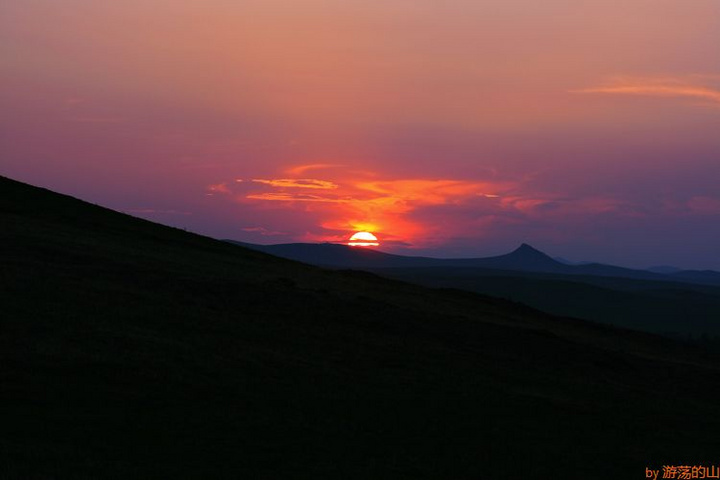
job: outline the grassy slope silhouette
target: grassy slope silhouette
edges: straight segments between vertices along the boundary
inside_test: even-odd
[[[28,479],[141,478],[359,478],[470,478],[636,478],[646,466],[717,461],[720,412],[715,393],[720,390],[720,361],[672,340],[548,315],[509,302],[458,291],[428,289],[357,272],[325,271],[148,222],[0,177],[2,319],[0,329],[0,477]]]

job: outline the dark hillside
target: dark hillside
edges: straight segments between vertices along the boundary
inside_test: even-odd
[[[708,339],[720,340],[720,288],[713,286],[596,276],[562,275],[467,268],[416,268],[398,269],[374,269],[379,275],[432,287],[456,288],[521,302],[555,315],[568,316],[685,339]]]
[[[720,361],[685,345],[660,337],[550,316],[510,302],[453,290],[433,290],[356,272],[330,272],[151,223],[0,177],[0,479],[323,479],[640,478],[645,467],[718,463],[720,418]]]

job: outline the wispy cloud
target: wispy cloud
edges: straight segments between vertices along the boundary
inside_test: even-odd
[[[432,233],[444,228],[437,225],[423,223],[416,214],[427,208],[448,205],[475,205],[479,202],[486,208],[488,204],[495,204],[499,209],[501,196],[517,186],[515,182],[498,182],[449,179],[383,179],[377,172],[369,176],[376,180],[369,181],[351,171],[334,170],[332,180],[300,178],[256,179],[240,184],[228,182],[213,186],[215,190],[231,192],[233,198],[242,203],[252,202],[261,208],[262,203],[268,203],[264,208],[279,208],[298,211],[315,219],[317,232],[305,232],[303,240],[344,241],[349,232],[361,230],[381,232],[384,242],[404,243],[411,240],[426,244],[438,236]]]
[[[316,163],[312,164],[308,164],[295,166],[290,168],[286,170],[288,174],[295,176],[303,175],[309,171],[322,170],[342,167],[345,166],[341,164],[323,163]]]
[[[695,75],[682,78],[678,77],[616,77],[602,85],[573,91],[576,93],[629,95],[663,97],[679,97],[699,99],[704,100],[714,106],[720,107],[720,88],[714,85],[718,82],[718,77],[710,75]]]
[[[209,191],[223,194],[224,198],[245,204],[248,209],[290,212],[283,217],[286,221],[244,228],[245,233],[259,235],[286,235],[288,240],[345,242],[354,231],[371,231],[379,235],[384,245],[410,245],[423,248],[438,245],[455,238],[480,238],[502,229],[524,224],[580,222],[589,217],[606,217],[611,216],[631,218],[647,215],[646,211],[628,200],[612,196],[568,196],[553,192],[540,191],[529,184],[527,178],[513,179],[388,178],[376,171],[372,175],[359,177],[349,170],[336,169],[324,179],[293,178],[257,179],[241,182],[229,181],[210,186]],[[715,211],[716,203],[705,198],[696,198],[691,208],[699,212]],[[286,225],[292,222],[294,230]]]
[[[337,189],[338,185],[332,182],[324,180],[303,178],[295,179],[284,178],[280,179],[252,179],[252,182],[269,185],[273,187],[286,188],[296,188],[319,189]]]
[[[231,190],[228,187],[227,183],[220,183],[218,184],[214,184],[207,186],[207,195],[224,194],[231,194]]]
[[[514,186],[510,183],[486,182],[444,179],[437,180],[417,179],[392,180],[356,183],[357,188],[377,194],[379,199],[384,197],[419,204],[443,204],[466,197],[483,196],[489,198],[499,198],[498,191],[505,190]]]
[[[278,201],[289,202],[314,202],[337,203],[346,203],[351,200],[341,198],[299,193],[300,194],[281,192],[264,192],[262,193],[255,193],[246,195],[244,198],[256,200]]]

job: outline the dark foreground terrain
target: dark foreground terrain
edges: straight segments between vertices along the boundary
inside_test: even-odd
[[[720,361],[711,354],[666,338],[549,316],[514,303],[457,291],[429,289],[388,280],[366,273],[325,271],[143,221],[0,177],[0,478],[21,479],[500,479],[645,479],[645,467],[720,463]]]

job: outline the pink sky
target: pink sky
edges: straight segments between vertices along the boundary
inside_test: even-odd
[[[159,222],[213,236],[259,243],[346,240],[356,229],[374,230],[388,252],[445,256],[481,256],[507,252],[522,242],[573,260],[593,260],[638,267],[660,264],[720,269],[720,3],[716,0],[586,0],[459,0],[443,2],[427,0],[126,0],[120,3],[91,0],[10,0],[0,3],[1,73],[0,173]]]

